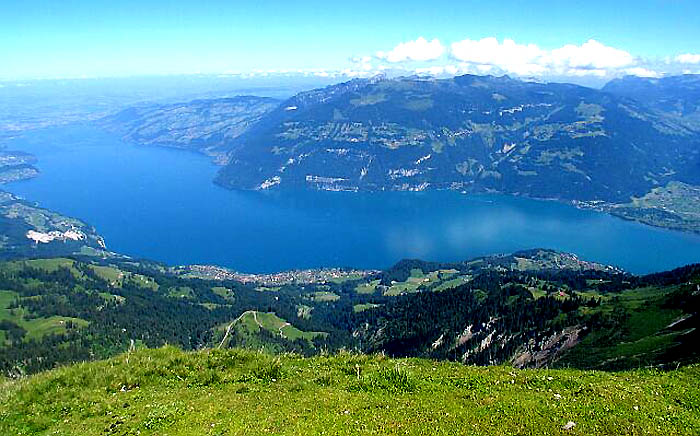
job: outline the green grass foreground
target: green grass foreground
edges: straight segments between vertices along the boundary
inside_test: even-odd
[[[317,434],[524,435],[700,435],[700,365],[667,372],[648,370],[613,372],[566,370],[517,370],[507,367],[469,367],[455,363],[350,354],[304,358],[294,355],[275,356],[244,350],[214,350],[186,353],[171,347],[141,350],[104,361],[77,364],[13,381],[0,381],[0,435],[53,434],[88,434],[228,435],[273,434],[302,435]],[[570,421],[576,424],[571,430],[562,428]]]

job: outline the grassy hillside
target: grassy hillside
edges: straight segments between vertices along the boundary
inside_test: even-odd
[[[646,370],[612,373],[572,370],[516,370],[506,367],[481,368],[422,359],[391,359],[380,356],[345,354],[307,358],[291,355],[274,356],[236,349],[186,353],[171,347],[123,354],[109,360],[75,365],[4,383],[0,392],[0,434],[199,434],[222,435],[251,434],[340,434],[601,435],[697,435],[700,431],[700,367],[692,366],[669,372]]]

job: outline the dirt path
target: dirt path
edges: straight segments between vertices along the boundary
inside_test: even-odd
[[[254,320],[259,327],[262,328],[263,328],[263,325],[258,321],[257,316],[257,311],[252,311]]]
[[[285,335],[282,333],[282,329],[287,326],[290,326],[291,324],[287,322],[286,322],[281,326],[279,328],[279,333],[281,337],[287,339]]]
[[[218,349],[220,349],[228,337],[233,326],[235,322],[235,321],[233,322],[228,325],[225,335],[220,343],[217,348]]]
[[[259,327],[262,328],[262,324],[258,321],[257,316],[257,312],[253,310],[249,310],[244,312],[238,317],[228,325],[225,335],[220,343],[217,348],[220,349],[228,337],[233,326],[239,321],[246,315],[252,312],[254,320]]]

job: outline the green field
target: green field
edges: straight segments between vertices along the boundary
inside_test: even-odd
[[[260,292],[277,292],[282,288],[279,286],[257,286],[255,289]]]
[[[343,276],[330,279],[330,283],[331,282],[335,284],[341,284],[347,281],[358,280],[359,280],[365,277],[365,275],[361,273],[352,273],[344,275]]]
[[[127,276],[127,280],[131,282],[140,287],[150,289],[154,291],[159,291],[159,286],[152,277],[145,276],[140,274],[129,273]]]
[[[232,290],[225,287],[217,286],[211,288],[214,293],[226,299],[234,299],[234,293]]]
[[[64,258],[49,258],[47,259],[39,259],[19,261],[14,261],[5,263],[4,267],[10,270],[19,270],[26,266],[27,266],[51,273],[56,271],[60,268],[68,268],[75,277],[81,277],[82,273],[75,268],[75,260]]]
[[[50,259],[43,259],[29,260],[25,261],[26,264],[32,267],[45,270],[48,272],[52,272],[57,270],[62,267],[72,269],[74,265],[74,261],[70,259],[60,258],[54,258]]]
[[[184,353],[172,347],[139,351],[103,361],[75,365],[39,374],[22,380],[0,382],[0,435],[47,434],[235,435],[254,434],[309,435],[321,434],[452,435],[694,435],[700,434],[700,367],[692,366],[669,372],[638,370],[613,373],[571,370],[517,370],[507,367],[471,367],[454,363],[417,359],[401,359],[349,354],[303,358],[293,355],[274,356],[250,351],[224,350]]]
[[[437,292],[457,287],[466,283],[471,280],[471,276],[467,275],[464,275],[450,278],[438,284],[436,287],[432,288],[432,290]]]
[[[17,296],[17,294],[11,291],[0,291],[0,321],[6,320],[14,323],[26,330],[25,340],[38,339],[49,334],[54,334],[66,332],[66,323],[71,322],[77,327],[82,327],[87,326],[88,322],[84,320],[77,318],[54,316],[44,318],[31,316],[22,308],[8,309]],[[3,331],[0,345],[4,347],[6,336]]]
[[[392,282],[390,288],[384,291],[384,296],[395,296],[410,293],[414,293],[423,289],[427,289],[439,291],[455,287],[466,282],[466,278],[461,277],[453,278],[459,272],[453,269],[445,270],[438,270],[430,272],[426,274],[420,269],[411,269],[410,275],[406,281],[398,282]]]
[[[446,269],[433,271],[426,274],[421,269],[412,269],[409,277],[405,281],[397,282],[392,282],[390,286],[382,292],[384,296],[396,296],[408,293],[413,293],[418,292],[421,288],[433,291],[440,291],[456,287],[469,281],[472,277],[468,275],[457,276],[458,271],[453,269]],[[356,285],[355,292],[359,294],[372,294],[376,292],[382,280],[377,279],[362,283]]]
[[[363,283],[358,284],[355,289],[355,291],[359,294],[371,294],[375,292],[376,292],[376,287],[380,284],[381,280],[377,279],[369,282]]]
[[[279,317],[275,314],[271,312],[248,311],[238,318],[236,325],[244,327],[249,333],[256,333],[263,329],[281,337],[290,340],[303,339],[310,340],[318,336],[327,334],[323,332],[306,332],[298,329],[285,320]]]
[[[332,292],[328,291],[319,291],[314,293],[309,297],[315,302],[334,302],[340,299],[340,296]]]
[[[192,288],[185,286],[178,286],[176,287],[171,287],[168,291],[168,295],[175,298],[188,298],[190,299],[195,297],[195,295]]]
[[[353,311],[357,313],[360,312],[374,308],[382,306],[381,304],[368,303],[365,303],[361,304],[357,304],[353,306]]]
[[[97,275],[111,284],[116,286],[120,286],[125,275],[122,271],[116,268],[112,267],[93,265],[89,266]]]

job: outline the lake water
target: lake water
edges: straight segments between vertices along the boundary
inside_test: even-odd
[[[111,250],[173,264],[201,263],[222,265],[246,272],[268,272],[299,268],[338,266],[382,269],[405,257],[439,261],[459,261],[475,256],[541,247],[573,252],[586,259],[617,265],[636,273],[658,271],[700,261],[700,236],[658,229],[595,212],[578,210],[563,204],[496,195],[467,196],[454,192],[391,192],[369,193],[315,192],[230,192],[211,183],[217,169],[207,157],[185,151],[125,144],[115,137],[87,125],[32,132],[8,144],[8,148],[31,152],[39,158],[40,177],[7,185],[3,188],[66,215],[75,216],[95,226]]]

